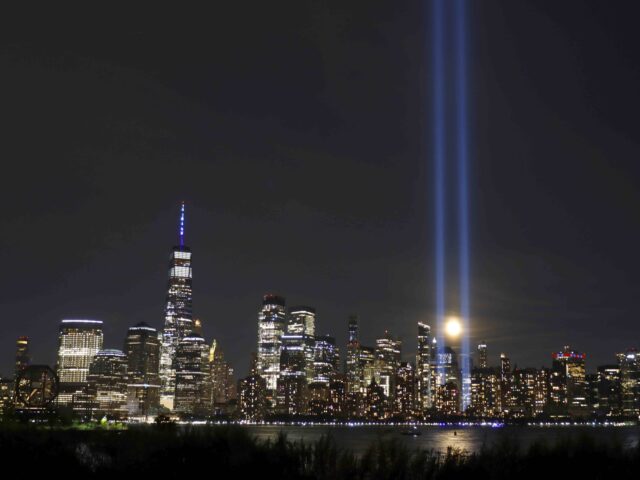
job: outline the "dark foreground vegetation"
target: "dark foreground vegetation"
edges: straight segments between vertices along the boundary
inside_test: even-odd
[[[259,442],[239,426],[182,428],[174,426],[159,426],[119,430],[101,430],[49,429],[0,425],[0,460],[6,473],[15,469],[21,478],[133,478],[157,480],[171,478],[254,479],[259,480],[282,479],[450,479],[464,478],[483,479],[546,479],[551,478],[610,479],[616,476],[640,471],[640,449],[623,449],[620,445],[600,443],[592,437],[568,438],[552,445],[538,443],[522,451],[516,442],[505,442],[487,447],[475,454],[453,450],[445,452],[415,451],[405,448],[398,439],[376,441],[361,457],[339,448],[330,436],[312,444],[288,441],[283,435],[273,442]]]

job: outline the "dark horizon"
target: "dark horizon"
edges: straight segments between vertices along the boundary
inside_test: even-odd
[[[365,7],[289,2],[275,6],[254,2],[241,6],[220,5],[213,16],[164,12],[154,21],[134,14],[120,21],[16,20],[0,37],[4,142],[0,146],[6,167],[1,201],[3,232],[0,253],[6,276],[1,298],[0,374],[12,374],[16,338],[29,335],[33,362],[54,365],[59,323],[64,318],[93,318],[105,321],[105,348],[122,348],[127,328],[141,321],[162,329],[169,251],[177,240],[177,214],[181,200],[187,203],[186,243],[193,251],[194,316],[202,320],[207,342],[216,337],[239,378],[246,373],[257,339],[257,313],[264,293],[279,293],[291,305],[310,305],[317,309],[317,332],[335,336],[344,358],[348,316],[357,312],[364,344],[371,344],[387,330],[403,340],[403,358],[415,355],[418,320],[435,326],[430,115],[429,9],[421,4],[386,2]],[[615,9],[596,1],[520,0],[470,4],[470,78],[471,346],[486,340],[492,365],[504,351],[518,367],[551,365],[551,354],[567,344],[587,355],[587,371],[615,361],[615,353],[640,345],[637,326],[640,261],[639,181],[640,34],[634,23],[640,8],[633,2],[618,2]],[[453,272],[448,306],[458,305]],[[457,272],[453,241],[447,271]]]

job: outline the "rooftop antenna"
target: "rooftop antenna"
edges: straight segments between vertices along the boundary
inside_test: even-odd
[[[184,229],[185,221],[185,203],[186,202],[182,201],[181,206],[179,224],[179,245],[180,247],[184,247],[184,241],[185,227]]]

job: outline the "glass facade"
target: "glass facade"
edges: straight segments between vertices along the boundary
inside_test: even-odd
[[[77,411],[82,411],[86,408],[85,399],[87,380],[90,365],[94,357],[103,346],[103,322],[98,320],[78,320],[64,319],[60,325],[58,340],[58,350],[56,370],[60,383],[58,401],[58,405],[70,405]]]
[[[92,404],[92,416],[98,418],[105,416],[121,419],[126,418],[128,413],[127,408],[127,357],[123,351],[112,349],[98,351],[90,366],[88,376],[88,391]]]
[[[160,343],[157,330],[144,323],[140,323],[129,328],[125,342],[125,349],[128,365],[128,397],[127,402],[129,414],[133,416],[139,415],[143,416],[156,414],[159,406],[160,384],[159,372],[160,350]]]
[[[416,398],[419,415],[423,415],[432,406],[431,379],[431,364],[432,354],[431,329],[429,325],[419,322],[418,325],[418,350],[416,358]]]
[[[258,316],[258,342],[257,371],[265,380],[268,394],[274,401],[277,390],[277,383],[280,372],[280,359],[282,347],[282,337],[285,332],[286,324],[285,299],[276,295],[265,295],[263,299],[263,304]]]
[[[169,260],[168,284],[165,309],[165,317],[164,326],[161,336],[160,374],[161,384],[161,405],[173,411],[175,391],[175,368],[174,361],[177,347],[182,338],[190,334],[193,330],[192,295],[192,269],[191,265],[192,257],[190,248],[184,245],[184,204],[182,204],[181,211],[179,233],[179,245],[173,247]]]
[[[176,350],[175,361],[175,400],[174,411],[181,413],[195,415],[205,415],[210,413],[210,391],[209,348],[202,337],[194,333],[181,339]]]

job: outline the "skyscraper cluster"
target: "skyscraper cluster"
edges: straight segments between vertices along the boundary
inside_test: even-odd
[[[185,416],[205,416],[227,412],[228,406],[235,397],[235,385],[232,368],[224,359],[222,349],[216,340],[207,345],[202,335],[201,322],[193,317],[191,251],[185,244],[185,207],[183,202],[180,212],[177,245],[172,248],[169,259],[169,269],[163,329],[159,331],[143,322],[129,328],[121,350],[104,348],[103,321],[90,319],[63,319],[59,328],[57,361],[55,368],[55,407],[68,409],[83,418],[141,419],[172,412]],[[43,403],[18,402],[20,379],[31,370],[27,337],[19,337],[17,344],[16,364],[14,379],[0,382],[0,409],[6,410],[9,405],[28,412],[42,410]],[[44,383],[30,382],[29,387],[36,390],[45,387]]]
[[[349,317],[346,355],[342,363],[333,338],[307,334],[304,325],[315,325],[315,310],[310,307],[285,308],[285,299],[279,296],[265,295],[258,317],[258,355],[253,361],[250,375],[239,383],[238,418],[257,421],[270,418],[285,420],[312,418],[324,420],[413,421],[454,418],[491,419],[532,419],[549,420],[611,418],[637,419],[640,414],[640,355],[633,349],[617,355],[617,363],[598,367],[596,374],[586,374],[585,363],[586,355],[566,346],[551,355],[551,367],[521,368],[512,365],[508,356],[501,352],[498,366],[490,366],[488,344],[482,341],[477,347],[475,358],[468,359],[471,366],[469,404],[466,408],[462,397],[463,377],[460,355],[450,344],[439,348],[429,326],[421,321],[417,326],[418,347],[414,361],[402,361],[402,343],[387,331],[369,347],[360,343],[358,317]]]
[[[417,352],[403,355],[403,343],[388,330],[368,346],[361,341],[360,320],[353,314],[346,324],[347,344],[343,357],[333,336],[319,334],[315,307],[300,305],[287,307],[284,296],[265,294],[257,313],[257,348],[252,357],[249,375],[237,382],[219,342],[204,340],[201,321],[193,316],[191,249],[185,243],[185,204],[181,204],[177,244],[170,251],[163,329],[159,330],[141,321],[128,329],[121,349],[104,347],[103,321],[92,319],[63,319],[59,326],[56,368],[32,364],[27,336],[17,338],[14,377],[0,380],[0,413],[11,411],[38,413],[62,408],[86,419],[114,418],[134,420],[151,419],[162,413],[188,419],[215,417],[251,421],[313,419],[325,421],[415,421],[452,418],[499,419],[636,418],[640,415],[640,354],[632,349],[617,355],[615,363],[598,367],[596,373],[586,374],[586,355],[566,346],[552,354],[550,367],[522,368],[511,364],[509,357],[501,352],[498,365],[491,365],[488,344],[481,341],[474,356],[465,354],[466,346],[453,343],[457,329],[434,335],[428,323],[417,322]]]

